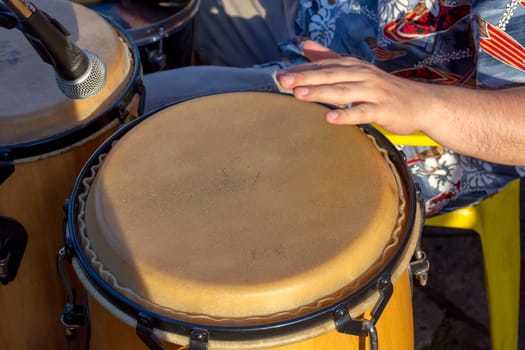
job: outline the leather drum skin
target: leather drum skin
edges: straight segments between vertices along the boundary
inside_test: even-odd
[[[114,292],[142,308],[163,317],[206,327],[251,327],[277,324],[306,317],[350,297],[395,259],[391,270],[395,293],[383,316],[392,323],[382,327],[395,331],[388,337],[378,336],[390,348],[410,349],[413,345],[411,298],[407,267],[415,247],[421,222],[411,223],[410,203],[404,183],[387,153],[374,138],[355,126],[333,126],[324,121],[326,106],[298,101],[288,95],[250,92],[241,92],[201,97],[164,108],[138,122],[118,140],[112,140],[109,151],[100,153],[85,172],[77,198],[74,235],[79,244],[82,262],[74,258],[77,273],[96,301],[133,328],[136,323],[121,313],[86,276],[86,266]],[[358,346],[358,337],[333,332],[333,321],[312,328],[250,341],[241,339],[226,341],[209,338],[210,348],[258,349],[287,345],[286,349],[309,344],[327,343],[332,348],[354,349]],[[354,318],[365,314],[377,300],[376,292],[356,303],[350,312]],[[187,336],[158,330],[159,337],[172,344],[188,344]],[[115,336],[105,335],[102,326],[93,342],[119,344]],[[103,308],[98,305],[92,315],[94,327],[103,322],[108,329],[107,315],[96,318]]]

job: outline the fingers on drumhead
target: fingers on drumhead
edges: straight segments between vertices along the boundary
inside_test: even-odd
[[[340,125],[350,125],[365,124],[373,122],[369,112],[369,104],[365,103],[353,103],[355,104],[350,104],[340,109],[336,109],[328,111],[325,115],[326,119],[329,123]]]

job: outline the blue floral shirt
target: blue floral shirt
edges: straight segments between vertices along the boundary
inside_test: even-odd
[[[496,88],[512,86],[525,83],[525,0],[300,0],[296,21],[296,38],[281,45],[281,49],[287,60],[292,64],[304,62],[300,43],[306,39],[312,39],[343,55],[352,55],[371,62],[390,73],[407,78],[432,83],[463,85],[481,88]],[[409,168],[422,189],[428,215],[474,203],[500,190],[511,180],[525,174],[525,169],[494,164],[467,157],[439,147],[403,147]]]
[[[341,54],[355,56],[374,63],[385,70],[404,77],[445,84],[466,84],[484,87],[496,87],[509,86],[525,82],[525,0],[421,0],[300,0],[296,21],[296,39],[282,45],[283,51],[293,63],[301,62],[300,47],[296,45],[306,38],[314,40]]]

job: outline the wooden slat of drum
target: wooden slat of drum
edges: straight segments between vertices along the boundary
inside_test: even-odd
[[[412,296],[409,273],[405,271],[395,284],[393,295],[386,307],[377,324],[377,329],[379,337],[379,349],[393,349],[412,350],[414,346],[412,307]],[[91,322],[91,339],[92,349],[103,350],[121,349],[132,350],[144,350],[145,346],[135,334],[135,330],[119,320],[111,314],[92,298],[90,298]],[[369,350],[368,337],[366,341],[366,348],[362,348],[359,337],[347,335],[333,331],[324,335],[295,344],[274,348],[276,350]],[[182,349],[182,346],[164,343],[168,350]]]
[[[81,168],[99,144],[113,132],[113,128],[80,147],[57,156],[31,162],[17,164],[14,172],[0,187],[0,215],[14,218],[24,226],[28,234],[28,244],[15,280],[6,285],[0,285],[0,348],[12,350],[46,349],[57,350],[66,348],[65,335],[60,319],[66,300],[65,293],[56,270],[56,256],[59,248],[64,245],[63,236],[64,201],[68,198]],[[82,296],[81,291],[77,289],[77,295]]]

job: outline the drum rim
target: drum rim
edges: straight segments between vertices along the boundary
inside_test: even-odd
[[[120,139],[135,126],[160,111],[186,101],[219,94],[209,94],[163,105],[145,114],[125,125],[108,138],[90,157],[83,167],[76,180],[66,207],[65,245],[69,257],[77,259],[80,267],[91,285],[113,306],[134,319],[140,314],[150,317],[154,328],[163,331],[175,333],[187,337],[193,329],[204,329],[209,333],[210,339],[226,341],[246,341],[260,339],[267,335],[278,336],[285,335],[304,330],[334,319],[333,314],[342,307],[349,309],[361,302],[377,290],[378,281],[387,273],[391,275],[397,265],[402,259],[412,237],[415,233],[415,229],[418,201],[416,186],[406,166],[406,160],[403,153],[397,150],[391,142],[371,125],[359,125],[365,134],[373,136],[377,144],[387,151],[388,156],[392,162],[402,182],[406,186],[407,210],[407,218],[405,231],[397,249],[383,267],[353,293],[328,306],[307,314],[286,320],[256,325],[232,326],[202,324],[180,320],[155,313],[132,301],[118,292],[102,279],[88,262],[76,236],[78,231],[77,213],[78,205],[78,194],[82,192],[83,180],[88,176],[92,166],[100,162],[99,158],[101,154],[106,154],[111,150],[113,142]],[[284,95],[279,92],[241,91],[258,93]],[[323,105],[331,109],[338,108],[330,105]],[[228,94],[237,92],[224,92]]]
[[[87,122],[60,133],[43,138],[26,142],[16,144],[0,146],[0,161],[10,162],[27,158],[48,154],[71,146],[93,135],[115,120],[120,120],[123,109],[130,104],[135,94],[141,90],[142,81],[139,51],[131,36],[116,22],[108,18],[101,16],[116,30],[119,37],[125,41],[130,53],[133,57],[132,73],[126,87],[115,100],[115,103]]]
[[[128,29],[128,31],[135,42],[139,47],[160,41],[162,39],[159,35],[159,28],[164,28],[164,37],[168,37],[175,32],[186,25],[190,20],[194,18],[197,13],[200,6],[200,0],[188,0],[188,2],[183,8],[171,15],[159,21],[146,26],[133,29],[133,28]],[[151,34],[155,34],[152,37]]]

